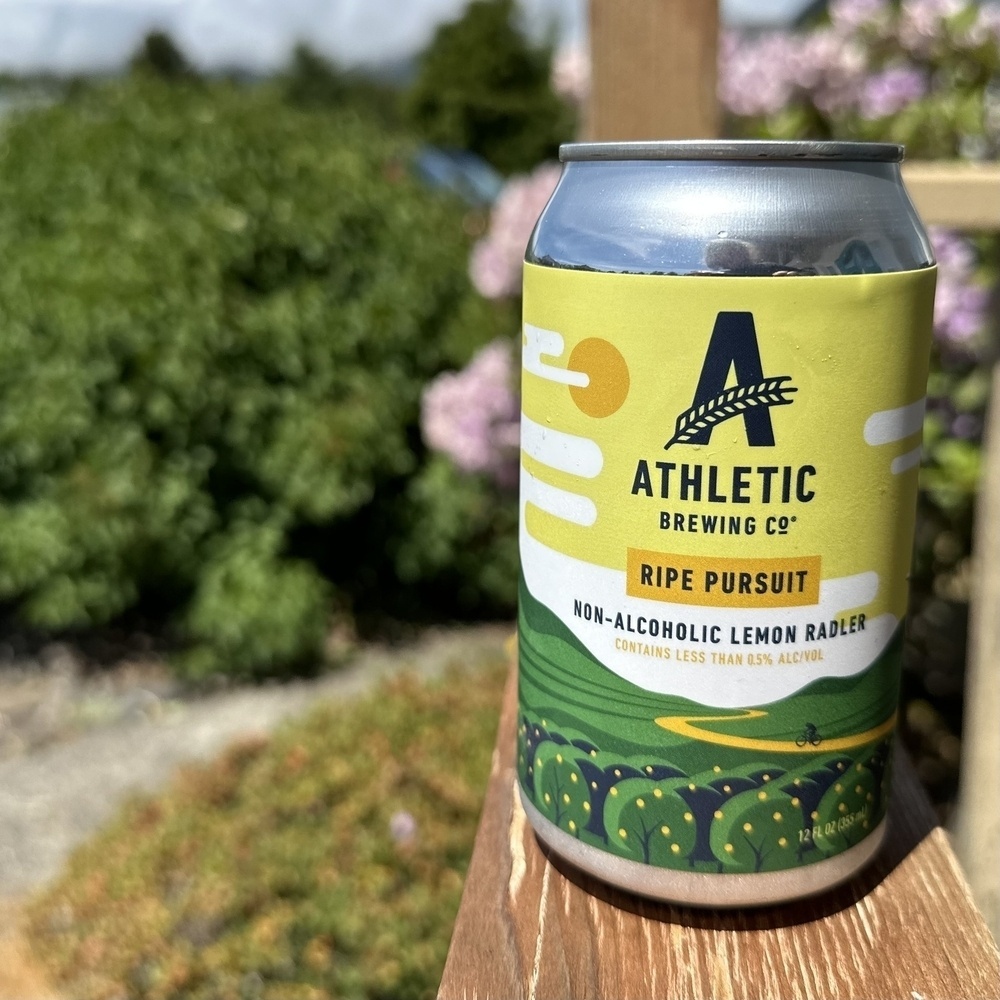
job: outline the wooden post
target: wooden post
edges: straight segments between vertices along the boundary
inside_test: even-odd
[[[590,0],[590,27],[592,70],[592,94],[586,137],[595,140],[631,140],[716,138],[720,122],[716,94],[719,11],[718,0]]]
[[[1000,622],[996,613],[1000,605],[1000,424],[1000,363],[993,370],[991,402],[984,444],[984,470],[976,514],[974,542],[976,584],[971,604],[969,657],[965,685],[965,717],[963,727],[960,797],[955,819],[956,851],[969,879],[977,901],[994,936],[1000,941],[1000,813],[995,796],[1000,762]]]

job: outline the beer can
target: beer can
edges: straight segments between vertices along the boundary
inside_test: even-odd
[[[531,238],[524,267],[520,529],[518,776],[523,807],[540,840],[578,868],[629,891],[690,905],[743,907],[811,895],[846,879],[872,859],[884,837],[912,544],[936,272],[931,246],[900,179],[901,146],[835,142],[691,142],[566,144],[562,177]]]

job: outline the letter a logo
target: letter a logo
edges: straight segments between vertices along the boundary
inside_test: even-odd
[[[751,312],[720,312],[717,317],[691,407],[678,416],[673,437],[665,445],[666,450],[676,444],[708,444],[715,426],[737,416],[742,416],[749,445],[753,447],[773,446],[775,442],[769,407],[793,403],[788,395],[798,390],[789,384],[792,376],[764,377],[753,316]],[[735,369],[736,385],[725,389],[731,369]]]

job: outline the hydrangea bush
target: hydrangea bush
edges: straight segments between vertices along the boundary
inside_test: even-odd
[[[557,184],[562,169],[555,163],[544,163],[529,174],[515,176],[506,183],[493,207],[487,233],[473,248],[470,263],[470,275],[477,290],[489,300],[520,296],[524,253],[534,225]]]
[[[471,473],[486,473],[502,486],[511,487],[516,484],[519,425],[519,403],[513,388],[512,351],[508,341],[497,340],[481,350],[462,372],[444,373],[432,382],[423,393],[421,416],[424,439],[429,447],[448,456],[460,471]]]
[[[997,92],[994,78],[1000,66],[1000,8],[962,0],[831,0],[828,21],[807,31],[777,31],[749,37],[730,32],[723,36],[720,63],[720,98],[732,117],[733,129],[741,134],[779,138],[832,137],[905,142],[911,157],[938,158],[995,156],[998,150]]]
[[[421,419],[424,440],[430,448],[449,457],[456,467],[464,472],[488,474],[501,488],[513,488],[517,481],[517,451],[520,407],[516,389],[517,372],[512,345],[498,340],[482,350],[463,371],[442,374],[428,386],[423,395]],[[508,180],[493,206],[486,234],[473,246],[469,270],[473,285],[483,297],[493,300],[516,299],[520,294],[523,257],[532,229],[556,185],[561,170],[557,163],[544,163],[528,175],[518,175]]]

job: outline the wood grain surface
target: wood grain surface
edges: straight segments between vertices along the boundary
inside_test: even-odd
[[[719,115],[716,93],[717,72],[718,4],[713,0],[589,0],[592,88],[584,134],[600,141],[664,139],[711,138],[717,135]]]
[[[611,889],[543,853],[517,800],[515,781],[516,680],[513,671],[507,690],[482,820],[440,991],[440,1000],[597,1000],[738,1000],[756,998],[810,1000],[995,1000],[1000,997],[1000,954],[972,901],[964,877],[907,760],[898,755],[888,843],[877,861],[853,881],[814,899],[784,906],[727,912],[679,908],[648,901]]]

